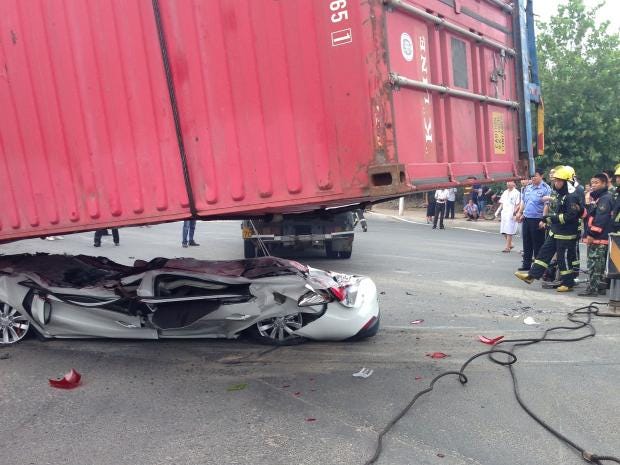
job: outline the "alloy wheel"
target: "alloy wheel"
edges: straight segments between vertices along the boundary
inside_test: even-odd
[[[302,317],[301,313],[294,314],[271,318],[259,321],[256,325],[259,335],[272,340],[276,343],[283,343],[293,339],[297,339],[300,337],[294,334],[294,332],[302,327]]]
[[[16,309],[5,303],[0,302],[0,345],[7,345],[16,343],[25,337],[30,327],[30,321],[19,313]]]

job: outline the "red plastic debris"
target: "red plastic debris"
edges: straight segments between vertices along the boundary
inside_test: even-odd
[[[494,338],[489,338],[485,336],[479,335],[478,338],[482,343],[490,345],[494,345],[504,338],[504,336],[498,336]]]
[[[295,396],[297,397],[301,396],[301,392],[295,392],[294,395]]]
[[[76,370],[72,368],[70,372],[66,373],[62,379],[49,379],[50,386],[61,389],[71,389],[75,388],[79,385],[81,380],[81,376]]]
[[[306,418],[306,422],[312,422],[316,421],[316,418],[308,417],[310,418]]]
[[[440,352],[433,352],[425,355],[428,356],[434,359],[440,359],[448,357],[448,355],[444,353]]]
[[[416,375],[415,380],[419,380],[423,379],[422,376],[417,376]]]
[[[414,320],[409,324],[415,325],[420,324],[424,322],[424,319],[416,319],[418,320]]]

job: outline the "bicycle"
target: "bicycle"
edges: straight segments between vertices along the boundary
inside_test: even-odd
[[[499,202],[494,202],[494,203],[486,205],[484,210],[482,214],[483,214],[483,217],[487,220],[491,220],[495,219],[495,214],[497,211],[499,207]]]

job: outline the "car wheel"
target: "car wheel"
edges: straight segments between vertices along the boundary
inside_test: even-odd
[[[265,319],[257,322],[251,329],[251,336],[258,342],[271,345],[282,346],[299,344],[307,340],[302,337],[292,333],[301,328],[303,324],[302,313],[295,313],[293,314]]]
[[[5,303],[0,302],[0,345],[8,345],[17,343],[26,336],[30,328],[30,321],[19,313],[16,309]]]

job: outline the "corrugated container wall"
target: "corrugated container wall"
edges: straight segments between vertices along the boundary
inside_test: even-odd
[[[238,217],[265,212],[291,212],[388,197],[475,177],[487,180],[517,176],[517,92],[511,7],[498,0],[285,0],[130,0],[0,0],[0,240],[124,225],[166,221],[191,217]]]

